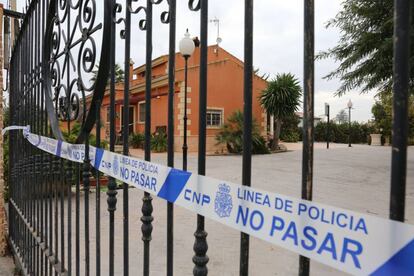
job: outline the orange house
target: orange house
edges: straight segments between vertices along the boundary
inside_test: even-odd
[[[208,46],[207,91],[207,152],[221,152],[225,150],[225,145],[217,145],[216,135],[223,124],[232,113],[237,110],[243,110],[243,62],[223,49],[215,46]],[[168,78],[168,55],[164,55],[152,60],[151,123],[151,131],[155,132],[159,128],[167,129],[168,116],[167,112]],[[187,90],[188,136],[188,150],[193,152],[198,150],[199,74],[200,49],[196,47],[194,54],[188,59],[188,86]],[[145,65],[134,68],[132,63],[130,68],[130,119],[130,133],[143,133],[145,124]],[[174,131],[175,151],[181,151],[183,136],[184,92],[184,58],[177,52],[176,58],[174,106]],[[266,88],[267,84],[265,80],[256,75],[253,79],[253,115],[260,127],[262,133],[265,137],[267,126],[267,115],[260,105],[258,98],[262,90]],[[116,131],[120,132],[122,124],[123,94],[124,83],[116,83]],[[103,123],[102,136],[109,140],[109,90],[107,90],[102,103],[101,116]]]

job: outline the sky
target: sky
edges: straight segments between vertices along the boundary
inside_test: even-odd
[[[279,73],[293,73],[303,84],[303,0],[262,0],[254,2],[254,49],[254,67],[259,68],[259,72],[268,74],[272,77]],[[360,94],[358,90],[352,91],[341,97],[335,97],[335,92],[340,85],[340,79],[326,80],[322,78],[336,68],[339,64],[331,59],[315,61],[315,116],[324,116],[324,102],[330,103],[331,119],[341,110],[347,107],[347,102],[351,99],[353,103],[352,120],[365,121],[372,119],[371,108],[374,102],[374,92],[366,94]],[[221,47],[243,60],[244,20],[244,5],[242,0],[209,0],[209,19],[217,18],[220,22],[220,36],[222,40]],[[340,38],[339,30],[332,28],[326,29],[324,24],[341,10],[341,0],[317,0],[315,4],[315,53],[334,47]],[[189,0],[177,0],[177,50],[179,41],[183,36],[188,27],[191,36],[199,36],[200,20],[200,13],[190,11],[187,6]],[[168,53],[168,26],[160,22],[160,14],[168,8],[165,0],[159,5],[154,6],[153,33],[153,58],[163,55]],[[145,56],[145,33],[139,30],[138,21],[143,18],[143,14],[132,15],[132,34],[131,57],[136,65],[144,64]],[[124,42],[118,37],[117,44],[116,58],[119,65],[124,63]],[[215,44],[217,36],[217,26],[212,21],[209,25],[208,39],[209,45]],[[18,0],[18,10],[22,11],[21,4],[27,1]],[[146,3],[142,0],[138,0],[134,7]],[[7,0],[0,0],[1,2],[6,4]],[[122,26],[118,26],[118,33]]]

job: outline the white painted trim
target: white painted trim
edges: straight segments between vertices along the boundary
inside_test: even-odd
[[[215,111],[213,110],[221,111],[222,116],[221,117],[221,121],[220,126],[212,126],[206,125],[206,128],[209,129],[219,129],[223,126],[224,122],[224,117],[225,113],[224,112],[224,108],[222,107],[207,107],[206,110],[206,115],[207,117],[207,113],[210,109],[211,110]]]
[[[137,108],[138,112],[137,117],[137,123],[143,125],[145,124],[145,119],[142,121],[140,121],[140,104],[142,104],[146,102],[144,101],[139,101],[137,104]]]

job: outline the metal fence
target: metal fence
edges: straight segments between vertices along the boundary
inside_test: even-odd
[[[110,94],[110,150],[114,152],[116,135],[115,124],[115,69],[116,36],[120,33],[125,42],[125,81],[123,106],[129,106],[129,66],[131,43],[131,17],[139,16],[139,27],[146,35],[145,124],[145,160],[151,161],[150,137],[151,125],[151,85],[153,21],[153,11],[162,0],[133,1],[128,0],[121,4],[113,0],[96,1],[92,0],[33,0],[27,5],[24,19],[12,53],[10,72],[10,113],[12,125],[30,125],[32,132],[62,140],[71,136],[74,117],[80,117],[81,129],[76,139],[76,143],[84,143],[88,153],[90,133],[96,125],[96,146],[100,146],[100,107],[108,81]],[[116,181],[110,177],[105,207],[98,192],[94,203],[89,197],[91,171],[87,153],[83,166],[47,154],[33,147],[18,132],[10,132],[10,185],[9,228],[12,247],[25,273],[31,275],[80,275],[82,266],[84,274],[105,274],[114,275],[114,266],[122,266],[124,275],[129,275],[129,233],[128,185],[123,183],[123,199],[118,203]],[[394,129],[392,160],[391,219],[404,221],[407,133],[407,118],[409,26],[409,0],[396,0],[395,20],[394,99]],[[312,200],[313,155],[314,79],[314,0],[304,0],[304,113],[302,191],[302,198]],[[242,180],[242,185],[251,186],[252,79],[253,65],[253,0],[244,0],[244,55],[244,122]],[[207,71],[208,0],[188,0],[188,8],[200,14],[199,136],[198,147],[198,174],[206,175],[206,129]],[[168,10],[162,13],[161,22],[169,25],[168,106],[168,166],[174,167],[174,106],[176,23],[176,0],[167,0]],[[209,258],[204,218],[198,214],[194,245],[194,275],[206,275]],[[144,245],[143,275],[150,275],[150,249],[153,215],[152,197],[146,192],[142,200],[142,238]],[[173,275],[174,205],[167,202],[167,275]],[[115,210],[123,214],[123,258],[123,263],[114,263]],[[249,275],[249,236],[241,232],[240,249],[240,275]],[[106,208],[109,213],[109,240],[101,240],[99,215]],[[90,204],[97,210],[94,228],[96,232],[95,252],[91,251],[90,241],[91,221]],[[123,154],[128,154],[129,120],[123,120]],[[309,275],[309,259],[300,256],[300,275]],[[102,256],[100,242],[109,243],[109,255]],[[93,83],[89,83],[87,79],[99,63],[99,70]],[[73,188],[75,192],[75,207],[68,198]],[[109,271],[101,271],[101,262],[109,262]],[[100,186],[99,172],[93,172],[98,190]],[[128,108],[123,108],[123,118],[129,118]],[[81,246],[85,253],[83,260],[80,256]],[[84,206],[81,212],[81,198]],[[66,133],[61,132],[62,125]],[[97,267],[91,268],[92,263]]]

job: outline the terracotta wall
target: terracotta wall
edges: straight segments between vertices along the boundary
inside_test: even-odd
[[[244,71],[242,62],[223,49],[218,49],[214,46],[209,46],[208,51],[207,108],[223,110],[224,122],[236,110],[243,110],[243,103]],[[197,151],[198,146],[199,98],[199,69],[200,51],[197,47],[193,55],[188,59],[188,95],[187,99],[189,151]],[[167,126],[168,119],[167,108],[167,101],[168,85],[166,81],[159,85],[159,79],[166,76],[168,68],[168,56],[163,56],[154,60],[154,65],[152,72],[154,86],[151,104],[151,132],[154,132],[157,126]],[[180,152],[182,143],[183,127],[184,99],[184,60],[180,54],[176,54],[176,86],[174,100],[175,105],[174,116],[175,132],[175,149]],[[258,100],[260,93],[266,86],[266,81],[254,75],[253,82],[253,115],[260,127],[263,135],[265,135],[266,118]],[[132,71],[137,77],[131,84],[130,100],[135,109],[135,121],[138,122],[139,109],[138,103],[144,100],[144,84],[143,67],[138,67]],[[224,147],[216,145],[215,137],[220,128],[208,127],[207,132],[207,148],[208,152],[222,151]],[[123,84],[118,84],[116,96],[117,103],[116,108],[119,115],[116,120],[117,130],[120,131],[120,115],[123,96]],[[109,93],[103,101],[102,117],[106,123],[106,108],[109,104]],[[136,123],[134,132],[144,133],[144,123]]]

